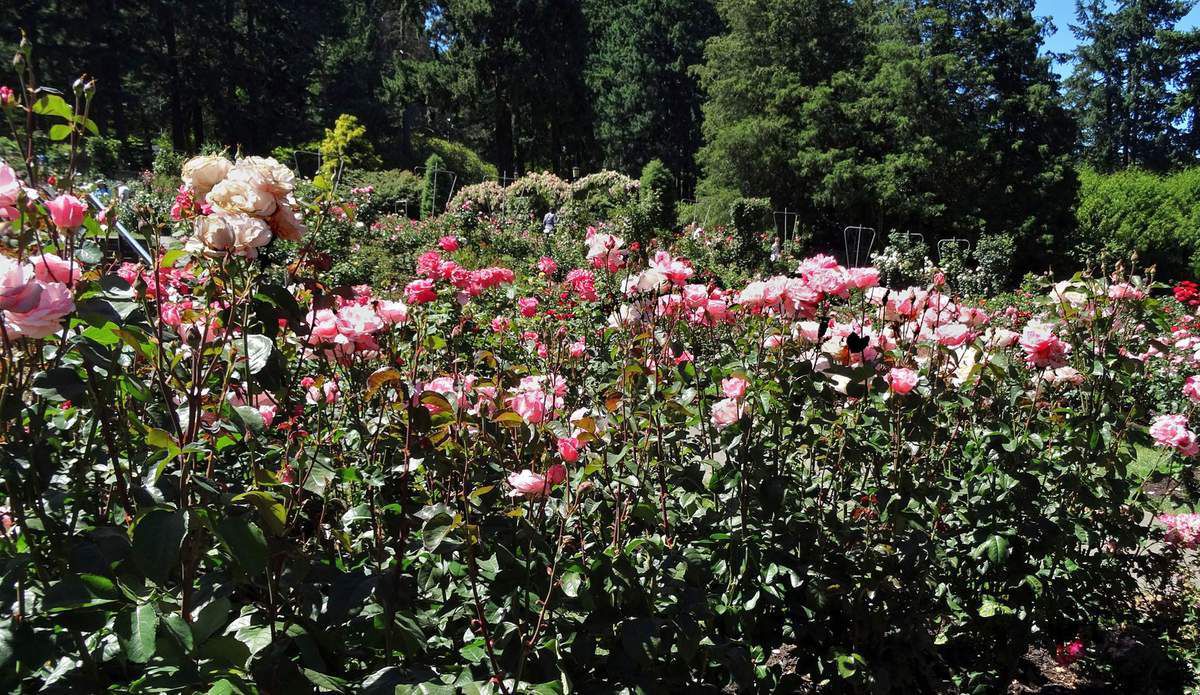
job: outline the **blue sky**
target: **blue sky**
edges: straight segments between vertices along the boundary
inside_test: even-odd
[[[1058,29],[1053,36],[1048,36],[1042,49],[1049,52],[1064,52],[1072,50],[1076,44],[1076,40],[1069,26],[1074,20],[1075,0],[1037,0],[1036,9],[1036,16],[1041,17],[1050,16]],[[1191,28],[1200,25],[1200,5],[1191,11],[1180,23],[1177,27],[1182,29]],[[1060,65],[1055,67],[1061,75],[1067,72],[1064,66]]]

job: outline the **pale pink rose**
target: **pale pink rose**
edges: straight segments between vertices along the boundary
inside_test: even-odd
[[[380,317],[385,321],[392,324],[401,324],[407,322],[408,318],[408,307],[401,301],[380,300],[377,304],[377,310]]]
[[[575,462],[579,459],[580,451],[584,446],[577,438],[571,437],[569,438],[559,438],[557,441],[557,450],[562,459],[567,462]]]
[[[544,256],[539,259],[537,266],[540,272],[546,276],[550,276],[554,275],[558,267],[554,259],[548,256]]]
[[[546,414],[547,397],[542,391],[526,391],[517,394],[510,399],[509,405],[526,423],[534,424],[542,422]]]
[[[935,332],[936,341],[940,344],[949,347],[955,347],[961,345],[969,340],[971,336],[971,332],[968,326],[958,323],[951,323],[938,326]]]
[[[228,225],[233,237],[232,250],[234,254],[250,258],[257,258],[258,249],[271,241],[272,237],[270,228],[266,222],[258,217],[247,214],[228,215]]]
[[[1186,378],[1182,391],[1191,401],[1200,403],[1200,375],[1193,375]]]
[[[1084,376],[1074,368],[1070,366],[1063,366],[1046,372],[1045,377],[1048,382],[1052,384],[1059,384],[1080,385],[1084,380]]]
[[[578,359],[582,357],[586,354],[586,342],[582,339],[580,339],[571,343],[569,347],[569,354],[572,359]]]
[[[672,257],[669,252],[659,250],[649,264],[650,267],[656,270],[674,284],[681,285],[695,273],[686,259]]]
[[[385,328],[385,322],[372,307],[365,305],[349,304],[338,309],[337,314],[338,332],[364,350],[377,348],[371,335]]]
[[[1001,349],[1010,347],[1016,343],[1020,336],[1018,333],[1004,328],[993,328],[988,331],[985,342],[988,347],[992,349]]]
[[[307,229],[289,205],[280,202],[272,215],[268,219],[269,227],[276,236],[287,241],[297,242],[301,241]]]
[[[30,257],[29,261],[32,265],[37,279],[44,283],[60,282],[72,287],[79,281],[82,275],[79,263],[66,260],[52,253],[44,253],[39,255]]]
[[[450,253],[459,250],[459,242],[456,236],[450,235],[445,235],[440,238],[437,245],[445,252]]]
[[[1200,514],[1190,513],[1166,515],[1157,517],[1158,521],[1163,524],[1166,530],[1165,537],[1167,542],[1187,548],[1195,548],[1200,546]]]
[[[722,392],[725,397],[737,400],[743,398],[747,390],[748,382],[745,378],[738,376],[727,377],[721,381]]]
[[[1027,363],[1032,366],[1042,368],[1046,367],[1053,368],[1065,366],[1067,356],[1071,351],[1071,346],[1060,339],[1054,334],[1052,325],[1039,321],[1031,321],[1025,327],[1019,341],[1024,352]]]
[[[18,215],[18,211],[15,205],[22,191],[21,183],[14,170],[0,159],[0,219],[15,219]]]
[[[683,287],[682,298],[685,304],[690,308],[695,308],[704,307],[709,300],[709,293],[706,286],[698,284],[689,284]]]
[[[309,384],[306,388],[306,401],[310,404],[318,404],[322,403],[333,404],[337,402],[340,397],[340,389],[336,381],[329,379],[324,382],[321,387],[317,387],[311,378],[307,378]]]
[[[517,302],[520,314],[524,317],[532,317],[536,315],[539,303],[537,299],[532,297],[522,297]]]
[[[500,333],[507,331],[511,323],[507,317],[497,316],[492,319],[490,325],[493,332]]]
[[[738,400],[733,398],[726,398],[715,403],[712,408],[711,417],[712,424],[718,429],[723,429],[737,422],[741,417],[743,408]]]
[[[37,306],[43,290],[42,285],[36,281],[36,276],[34,268],[27,264],[23,264],[7,256],[0,255],[0,310],[22,312],[31,310]]]
[[[884,380],[889,386],[890,391],[898,395],[904,395],[909,393],[915,388],[919,381],[919,374],[915,371],[911,369],[900,367],[894,367],[884,376]]]
[[[521,496],[533,499],[540,499],[549,493],[551,485],[546,476],[535,473],[527,468],[518,473],[513,473],[508,476],[508,483],[513,489],[509,494],[514,497]]]
[[[861,268],[852,268],[848,269],[849,278],[852,285],[858,289],[866,289],[878,285],[880,275],[878,269],[871,267],[863,267]]]
[[[1144,291],[1140,290],[1129,283],[1115,283],[1110,286],[1107,293],[1109,298],[1117,301],[1128,300],[1141,300],[1146,296]]]
[[[82,224],[87,207],[83,201],[70,194],[61,194],[45,204],[55,225],[61,229],[74,229]]]
[[[60,283],[47,283],[42,285],[42,289],[36,306],[24,312],[9,311],[5,313],[5,321],[13,336],[40,339],[58,332],[61,328],[62,319],[75,310],[72,293],[67,285]]]
[[[1194,456],[1200,452],[1200,445],[1197,441],[1196,435],[1188,427],[1188,422],[1186,416],[1179,414],[1170,414],[1157,416],[1150,426],[1149,433],[1158,445],[1174,449],[1185,456]]]
[[[270,157],[248,156],[239,159],[232,169],[228,170],[227,176],[229,180],[244,182],[274,198],[283,198],[292,193],[294,186],[294,174],[287,167]]]

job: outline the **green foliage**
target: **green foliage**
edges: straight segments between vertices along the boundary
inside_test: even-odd
[[[458,187],[496,179],[498,175],[496,167],[490,163],[485,161],[474,151],[464,144],[433,137],[423,137],[415,139],[415,149],[424,158],[436,153],[442,160],[444,168],[456,174]]]
[[[504,207],[505,189],[494,181],[486,181],[481,183],[460,187],[457,191],[447,207],[450,212],[457,212],[467,207],[475,213],[485,215],[492,215],[499,214]]]
[[[704,42],[722,28],[711,0],[638,0],[619,2],[609,0],[587,0],[582,4],[593,43],[586,60],[585,74],[594,120],[593,129],[606,166],[633,173],[653,159],[664,160],[673,172],[690,175],[696,173],[693,156],[701,143],[701,113],[702,93],[692,68],[702,62]]]
[[[1081,197],[1077,212],[1078,228],[1076,243],[1079,264],[1128,261],[1136,254],[1138,262],[1156,266],[1161,276],[1168,278],[1182,278],[1194,276],[1200,268],[1200,168],[1191,168],[1172,175],[1160,175],[1138,170],[1128,170],[1106,175],[1088,169],[1081,173]]]
[[[651,223],[658,229],[669,230],[676,218],[676,201],[675,178],[661,160],[655,159],[650,161],[643,167],[640,182],[641,199]]]
[[[1050,60],[1037,54],[1042,35],[1030,1],[1015,0],[983,8],[963,4],[944,7],[851,3],[840,0],[755,0],[749,3],[731,0],[717,5],[730,31],[708,43],[700,78],[710,98],[705,104],[705,145],[699,154],[706,173],[697,196],[739,194],[770,198],[776,209],[795,209],[820,246],[840,244],[835,231],[854,223],[922,232],[933,238],[1009,232],[1017,237],[1022,268],[1046,259],[1043,237],[1070,226],[1074,184],[1069,158],[1074,135],[1068,115],[1059,103]]]
[[[394,169],[375,171],[353,171],[347,176],[354,187],[371,187],[373,190],[367,202],[360,206],[360,218],[369,223],[384,215],[402,215],[414,217],[419,214],[423,190],[423,180],[411,171]]]
[[[452,174],[445,169],[445,162],[438,154],[434,153],[425,160],[423,176],[422,193],[420,201],[420,213],[421,219],[428,219],[444,210],[449,199],[452,183]]]
[[[318,187],[331,188],[339,183],[341,177],[348,168],[359,167],[368,169],[378,167],[379,161],[370,142],[366,137],[366,127],[360,124],[355,116],[347,114],[338,115],[334,128],[325,130],[325,135],[319,146],[321,161],[320,169],[314,181]]]
[[[640,182],[618,172],[606,170],[585,176],[571,183],[569,196],[559,216],[559,224],[564,225],[568,231],[575,230],[576,234],[587,226],[602,222],[615,222],[632,214],[633,209],[640,204]]]

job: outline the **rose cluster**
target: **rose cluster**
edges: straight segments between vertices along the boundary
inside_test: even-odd
[[[307,230],[295,211],[293,172],[272,158],[251,156],[238,159],[236,163],[217,155],[202,155],[185,162],[182,171],[183,184],[172,211],[175,216],[193,219],[193,236],[189,242],[189,250],[215,257],[231,254],[251,258],[256,257],[259,249],[276,237],[291,241],[299,241]]]

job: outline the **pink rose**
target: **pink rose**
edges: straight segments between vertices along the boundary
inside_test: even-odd
[[[405,288],[405,295],[409,304],[421,304],[436,300],[437,296],[432,280],[424,279],[411,281]]]
[[[1200,452],[1200,445],[1197,441],[1196,435],[1188,427],[1188,422],[1186,416],[1179,414],[1169,414],[1156,417],[1148,431],[1158,445],[1175,450],[1185,456],[1194,456]]]
[[[508,476],[508,483],[513,489],[510,493],[511,497],[521,496],[533,499],[539,499],[549,494],[550,486],[546,476],[535,473],[527,468],[518,473],[513,473]]]
[[[13,335],[18,337],[22,336],[37,339],[44,338],[60,330],[62,319],[75,310],[71,289],[63,283],[49,283],[43,285],[36,306],[24,312],[9,311],[5,313],[5,320]]]
[[[0,255],[0,310],[23,312],[31,310],[38,305],[44,287],[36,281],[34,269],[29,265],[20,263],[7,256]]]
[[[536,315],[539,303],[536,298],[528,297],[523,297],[517,301],[520,314],[524,317],[532,317]]]
[[[399,324],[407,322],[408,318],[408,307],[403,302],[399,301],[380,300],[377,304],[377,311],[379,316],[385,321],[392,324]]]
[[[553,276],[557,270],[557,264],[551,257],[543,256],[538,261],[537,266],[540,272],[547,276]]]
[[[862,289],[866,289],[878,285],[879,279],[879,272],[876,268],[870,267],[864,267],[860,268],[850,268],[848,271],[850,282],[855,288]]]
[[[458,239],[452,235],[441,236],[438,242],[439,247],[444,251],[448,253],[458,250],[459,246]]]
[[[733,376],[728,378],[723,379],[721,383],[723,395],[727,398],[735,399],[740,399],[744,397],[749,382],[745,378],[738,376]]]
[[[577,438],[572,437],[570,438],[559,438],[557,441],[557,450],[562,459],[567,462],[576,462],[579,458],[580,452],[582,445]]]
[[[711,422],[718,429],[723,429],[733,424],[739,420],[742,414],[742,407],[737,399],[731,398],[726,398],[719,401],[713,405],[711,415]]]
[[[493,332],[500,333],[504,332],[510,327],[510,320],[506,317],[498,316],[493,318],[490,325]]]
[[[532,424],[540,423],[545,417],[547,396],[540,391],[526,391],[516,395],[511,399],[509,404],[512,409],[520,415],[525,422]]]
[[[1200,375],[1188,376],[1182,390],[1187,397],[1194,402],[1200,403]]]
[[[32,265],[37,279],[44,283],[60,282],[72,287],[78,282],[82,275],[80,265],[76,262],[65,260],[55,254],[45,253],[29,258]]]
[[[1026,326],[1019,340],[1020,345],[1025,353],[1027,363],[1032,366],[1041,368],[1045,367],[1054,368],[1066,365],[1066,356],[1070,353],[1072,348],[1053,333],[1053,326],[1040,321],[1031,321]]]
[[[890,370],[884,377],[884,381],[889,385],[889,389],[894,393],[898,395],[904,395],[910,393],[915,387],[919,380],[919,376],[917,372],[911,369],[896,367]]]
[[[573,359],[578,359],[584,356],[586,352],[586,342],[581,338],[580,340],[572,342],[569,347],[569,356]]]
[[[61,229],[72,229],[81,226],[87,207],[84,202],[70,194],[61,194],[45,204],[55,225]]]

